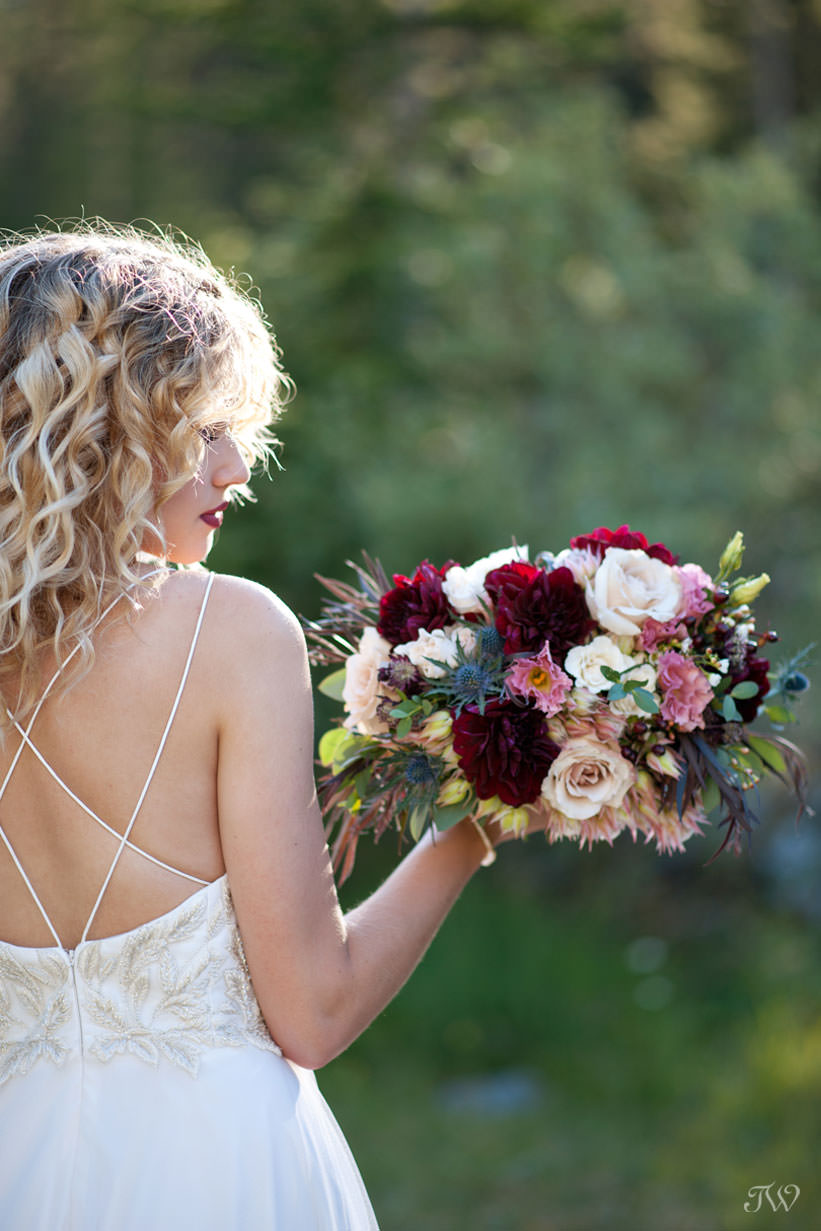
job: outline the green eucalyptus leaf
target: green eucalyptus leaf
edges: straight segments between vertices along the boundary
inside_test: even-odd
[[[600,667],[600,672],[605,679],[612,683],[620,683],[621,673],[608,666],[604,665]]]
[[[346,668],[341,668],[327,676],[318,684],[318,691],[336,701],[343,701],[343,691],[346,675]]]
[[[607,696],[608,701],[614,701],[622,699],[628,694],[624,684],[617,682],[610,687]]]
[[[759,687],[753,680],[747,680],[741,682],[734,686],[729,695],[733,698],[738,699],[748,699],[758,694]]]
[[[723,700],[721,711],[722,715],[727,722],[738,722],[742,721],[741,715],[731,695],[726,695]]]
[[[390,716],[397,718],[404,718],[415,713],[419,708],[419,703],[414,699],[405,699],[390,710]]]
[[[633,698],[638,706],[645,712],[649,714],[655,714],[659,712],[659,706],[654,696],[646,689],[639,687],[633,691]]]
[[[395,734],[396,734],[397,738],[404,738],[412,731],[413,722],[411,717],[407,716],[402,719],[397,726]]]

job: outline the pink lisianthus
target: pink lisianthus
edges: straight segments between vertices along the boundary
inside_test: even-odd
[[[662,643],[672,641],[683,642],[688,635],[686,627],[678,618],[663,622],[659,622],[651,617],[643,625],[639,641],[640,648],[647,652],[654,650]]]
[[[536,707],[549,716],[556,714],[562,707],[566,696],[573,686],[571,678],[553,661],[548,643],[539,654],[531,657],[523,657],[516,660],[506,679],[507,688],[511,694],[533,701]]]
[[[695,622],[714,607],[714,603],[707,597],[705,591],[711,591],[713,586],[712,578],[696,563],[689,563],[674,568],[681,584],[681,596],[676,615],[680,618],[690,622]]]
[[[665,720],[672,723],[682,731],[689,731],[704,726],[703,713],[714,695],[705,675],[692,661],[676,651],[667,651],[659,657],[657,669],[657,681],[662,693],[661,714]]]

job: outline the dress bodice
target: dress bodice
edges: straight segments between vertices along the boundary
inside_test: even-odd
[[[251,985],[226,876],[203,887],[166,914],[123,934],[82,942],[73,950],[23,947],[0,942],[0,1084],[38,1064],[62,1065],[71,1055],[104,1062],[116,1055],[128,1053],[154,1066],[166,1061],[196,1075],[201,1055],[210,1048],[248,1044],[281,1055],[268,1033]]]

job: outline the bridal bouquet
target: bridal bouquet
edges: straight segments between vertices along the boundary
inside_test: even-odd
[[[560,553],[541,552],[531,562],[527,547],[505,548],[469,565],[420,563],[412,576],[386,576],[380,564],[366,556],[353,585],[319,578],[330,594],[319,620],[306,623],[313,663],[336,667],[318,687],[344,704],[345,715],[320,741],[322,803],[336,836],[333,855],[343,880],[353,867],[357,838],[368,829],[378,838],[390,824],[418,839],[429,823],[441,830],[468,816],[480,824],[495,821],[521,835],[536,823],[552,842],[564,837],[585,844],[613,840],[624,829],[665,851],[680,850],[718,806],[725,845],[738,849],[742,832],[753,828],[755,787],[767,772],[787,780],[805,808],[806,778],[799,750],[780,735],[752,734],[748,726],[761,710],[778,729],[792,721],[791,699],[808,686],[799,656],[774,674],[762,650],[777,634],[757,631],[750,607],[770,578],[735,578],[744,552],[740,533],[727,545],[714,577],[692,562],[681,565],[667,547],[623,526],[578,536]]]

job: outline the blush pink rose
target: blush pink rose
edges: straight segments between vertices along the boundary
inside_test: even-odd
[[[657,648],[662,642],[675,640],[681,642],[688,636],[686,626],[678,619],[674,619],[664,622],[660,622],[650,617],[643,626],[639,642],[641,648],[645,651],[651,651]]]
[[[713,585],[712,578],[698,565],[692,562],[675,568],[681,585],[681,598],[675,615],[690,622],[695,621],[714,608],[714,603],[705,595],[705,591],[711,591]]]
[[[556,714],[562,707],[566,696],[573,686],[573,681],[552,659],[549,646],[545,645],[544,649],[536,656],[522,657],[516,660],[506,679],[507,688],[512,695],[532,700],[537,708],[549,716]]]
[[[704,726],[703,713],[714,695],[705,675],[692,661],[676,651],[667,651],[659,657],[657,668],[657,681],[662,693],[661,716],[684,732]]]

